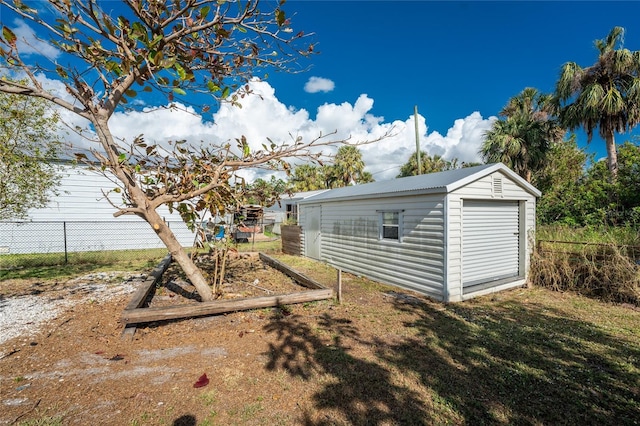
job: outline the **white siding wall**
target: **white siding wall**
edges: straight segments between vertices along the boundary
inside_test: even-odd
[[[418,291],[439,299],[443,298],[445,263],[444,238],[445,231],[443,194],[430,196],[400,197],[380,198],[365,200],[326,202],[322,203],[321,237],[321,260],[349,272],[366,276],[375,280]],[[379,239],[380,210],[402,210],[402,242]],[[313,205],[307,204],[300,206],[301,223],[304,223],[305,210]]]
[[[65,231],[62,222],[66,222],[67,251],[115,250],[145,248],[160,248],[165,247],[155,233],[145,221],[135,216],[122,216],[116,219],[112,214],[117,210],[103,197],[102,190],[106,192],[114,188],[115,184],[104,176],[81,167],[65,166],[58,196],[53,196],[46,208],[29,210],[27,221],[0,223],[0,253],[31,253],[64,252]],[[163,216],[182,245],[186,247],[192,246],[195,235],[186,226],[177,213],[171,214],[165,206],[157,210]],[[113,192],[110,196],[113,202],[120,203],[122,198]]]
[[[117,220],[113,215],[116,210],[105,198],[102,191],[107,192],[117,187],[114,183],[106,177],[98,173],[87,170],[86,167],[77,167],[65,166],[63,171],[61,184],[59,188],[59,195],[52,197],[48,205],[41,209],[33,209],[28,212],[28,220],[36,222],[47,221],[110,221]],[[170,214],[166,207],[161,207],[158,211],[168,221],[183,221],[177,213]],[[122,202],[121,196],[116,193],[110,193],[109,197],[116,205]],[[126,221],[142,220],[135,216],[120,217]]]
[[[464,186],[448,195],[448,219],[449,223],[448,234],[447,290],[449,301],[458,301],[471,297],[503,289],[523,284],[526,279],[529,267],[529,255],[533,247],[532,237],[535,231],[535,210],[536,198],[517,184],[506,175],[498,171],[474,182]],[[516,200],[520,201],[521,216],[520,247],[524,248],[520,254],[520,265],[523,265],[520,279],[503,286],[487,289],[471,295],[462,295],[462,223],[463,219],[462,206],[464,199],[475,199]],[[496,193],[494,185],[494,175],[502,180],[501,192]]]

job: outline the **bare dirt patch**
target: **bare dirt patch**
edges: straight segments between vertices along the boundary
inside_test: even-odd
[[[138,326],[133,339],[122,339],[123,325],[119,319],[135,288],[146,276],[142,274],[126,276],[116,272],[87,276],[63,282],[45,283],[34,281],[4,282],[1,288],[0,305],[29,300],[22,306],[27,316],[4,326],[17,332],[3,340],[0,352],[0,425],[35,419],[46,420],[54,424],[295,424],[310,416],[310,396],[315,389],[307,382],[317,368],[303,359],[307,349],[303,334],[326,327],[327,313],[343,308],[332,300]],[[305,289],[283,273],[264,265],[256,255],[241,254],[231,259],[224,288],[224,298],[252,297],[297,292]],[[187,282],[178,266],[171,264],[149,306],[192,303],[199,298],[194,288]],[[303,333],[291,340],[293,347],[281,346],[284,330]],[[193,386],[204,373],[210,382],[199,389]],[[332,335],[328,333],[320,338],[328,348],[332,346]],[[326,285],[331,286],[334,276],[329,273]],[[202,258],[199,262],[206,269],[208,260]],[[301,375],[287,372],[291,366]]]
[[[260,259],[258,253],[231,253],[227,262],[224,282],[220,299],[233,299],[285,294],[307,290],[285,274],[265,265]],[[195,288],[186,278],[179,265],[172,263],[163,275],[162,284],[158,287],[158,291],[148,305],[154,307],[188,304],[201,300]],[[211,256],[202,255],[196,258],[196,263],[203,270],[211,274],[214,268],[214,261]]]
[[[568,424],[634,425],[640,417],[639,312],[620,306],[607,305],[578,296],[539,289],[517,289],[457,304],[442,304],[413,293],[381,285],[347,274],[343,274],[343,302],[323,301],[138,326],[133,338],[122,339],[123,324],[119,321],[133,289],[145,277],[113,273],[63,282],[7,281],[0,284],[0,314],[4,316],[13,300],[34,297],[23,309],[33,313],[29,330],[0,343],[0,424],[51,425],[294,425]],[[229,280],[228,292],[240,295],[265,292],[247,281],[273,291],[287,291],[280,274],[267,268],[267,277],[252,274],[266,271],[260,264],[247,265],[248,279]],[[291,256],[277,258],[330,288],[336,281],[335,269]],[[164,286],[153,303],[194,303],[178,272],[169,270],[166,278],[180,285],[176,292]],[[55,310],[55,314],[39,323],[38,314]]]

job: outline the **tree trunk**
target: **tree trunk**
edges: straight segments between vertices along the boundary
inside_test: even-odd
[[[166,246],[173,258],[180,266],[189,280],[195,287],[203,301],[210,301],[214,299],[213,293],[206,279],[199,268],[195,264],[179,242],[169,227],[160,216],[157,212],[153,211],[147,213],[146,219]]]
[[[107,166],[110,170],[123,184],[129,194],[131,204],[137,207],[135,214],[141,217],[148,222],[168,249],[172,257],[180,266],[188,278],[195,287],[203,301],[209,301],[215,298],[206,279],[178,241],[169,227],[150,204],[147,196],[137,184],[134,178],[127,174],[119,164],[119,150],[110,131],[108,124],[109,111],[101,110],[92,120],[101,143],[108,158]]]
[[[606,144],[608,160],[608,167],[610,172],[611,178],[611,182],[615,182],[617,179],[618,169],[618,165],[617,154],[614,135],[613,131],[609,131],[611,132],[607,132],[606,139]]]

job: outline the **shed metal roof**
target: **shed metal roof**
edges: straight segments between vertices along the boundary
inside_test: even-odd
[[[411,193],[448,193],[499,170],[507,175],[525,190],[538,197],[542,194],[528,182],[500,162],[478,166],[420,175],[333,189],[311,196],[299,201],[299,205],[321,201],[335,201],[344,199],[367,198],[382,195],[402,196]]]

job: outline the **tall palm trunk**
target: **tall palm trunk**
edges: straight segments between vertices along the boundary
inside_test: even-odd
[[[608,160],[608,168],[610,172],[611,182],[615,182],[617,180],[618,170],[618,165],[617,152],[615,142],[614,131],[608,131],[605,137]]]

